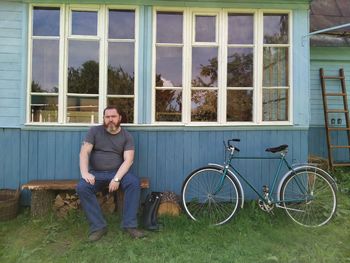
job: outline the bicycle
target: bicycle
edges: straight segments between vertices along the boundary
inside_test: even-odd
[[[266,212],[271,212],[275,207],[284,209],[289,217],[295,222],[303,226],[312,227],[316,227],[321,226],[329,222],[334,215],[336,210],[337,202],[336,194],[337,188],[335,181],[327,172],[311,164],[294,164],[290,165],[286,159],[286,155],[288,151],[288,145],[282,145],[272,148],[267,148],[266,152],[274,153],[280,155],[276,157],[234,157],[235,153],[241,151],[230,142],[239,142],[241,139],[232,139],[224,142],[225,152],[225,160],[224,165],[209,163],[208,165],[195,170],[190,173],[183,183],[182,188],[182,204],[188,216],[195,221],[204,221],[211,225],[221,225],[231,220],[244,205],[244,193],[240,179],[244,181],[259,197],[258,202],[260,208]],[[243,176],[231,163],[235,159],[279,159],[278,167],[273,178],[271,186],[264,185],[262,193],[257,190],[248,179]],[[277,188],[275,187],[283,164],[289,170],[280,178]]]

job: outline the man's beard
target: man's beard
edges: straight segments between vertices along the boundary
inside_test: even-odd
[[[104,126],[107,131],[108,132],[112,134],[116,133],[118,130],[120,126],[119,122],[118,124],[116,124],[112,122],[107,123],[109,124],[104,123]]]

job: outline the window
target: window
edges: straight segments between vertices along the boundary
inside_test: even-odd
[[[154,69],[153,77],[154,103],[152,119],[154,123],[215,124],[286,124],[291,122],[290,115],[291,108],[290,91],[290,12],[271,13],[262,11],[252,11],[242,12],[223,10],[198,11],[190,8],[179,10],[166,10],[159,8],[154,11]]]
[[[55,7],[37,6],[32,6],[31,11],[29,73],[29,103],[30,113],[28,117],[29,122],[35,123],[86,124],[102,122],[103,108],[108,105],[116,105],[122,110],[123,121],[129,123],[135,123],[136,106],[135,92],[136,88],[135,75],[135,62],[137,58],[136,47],[136,17],[136,8],[117,8],[105,6],[88,6],[84,8],[74,6],[64,5]]]

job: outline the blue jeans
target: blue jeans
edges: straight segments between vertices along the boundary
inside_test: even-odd
[[[91,171],[89,172],[95,176],[95,184],[91,185],[81,178],[77,186],[76,190],[79,196],[81,204],[90,225],[90,233],[94,232],[103,228],[107,225],[102,213],[102,211],[96,197],[96,193],[106,188],[115,175],[117,171]],[[131,173],[129,172],[124,175],[120,183],[119,189],[121,188],[124,192],[124,202],[123,207],[122,228],[133,228],[137,227],[137,214],[140,198],[140,191],[141,191],[139,178]]]

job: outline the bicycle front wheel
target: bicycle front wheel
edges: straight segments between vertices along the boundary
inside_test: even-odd
[[[228,174],[224,175],[222,170],[218,168],[207,166],[199,169],[191,173],[184,182],[182,188],[182,202],[185,210],[189,217],[196,221],[204,222],[210,225],[220,225],[229,221],[239,209],[241,204],[241,191],[235,178]]]
[[[324,174],[311,167],[306,168],[302,168],[291,174],[286,178],[282,184],[280,195],[280,199],[289,217],[298,224],[309,227],[316,227],[324,225],[332,218],[335,213],[337,202],[335,189],[332,181],[327,174]]]

